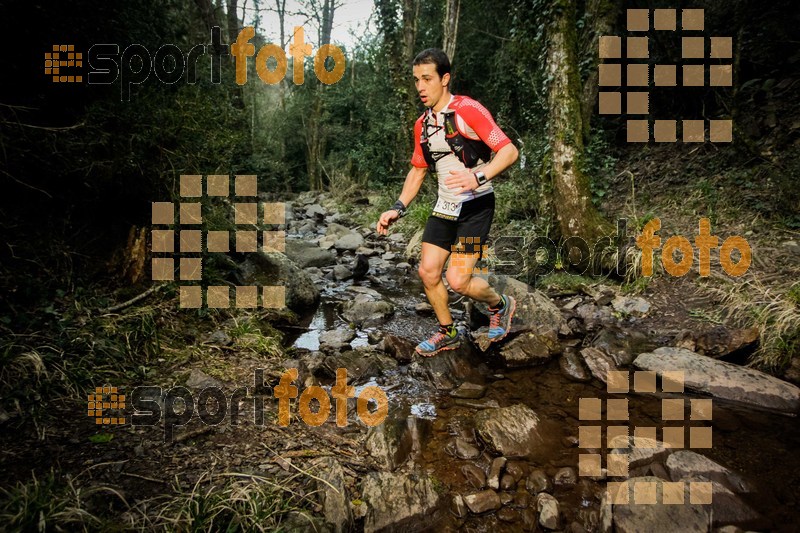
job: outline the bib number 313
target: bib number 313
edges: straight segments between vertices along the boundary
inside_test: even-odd
[[[458,201],[457,202],[445,201],[438,197],[436,205],[432,213],[443,218],[452,219],[458,218],[462,207],[462,202]]]

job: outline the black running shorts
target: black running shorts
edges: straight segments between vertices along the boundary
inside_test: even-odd
[[[482,253],[484,244],[486,246],[495,208],[495,193],[491,193],[463,203],[459,218],[455,220],[446,220],[432,215],[428,219],[423,233],[422,242],[430,243],[451,252],[456,251],[467,253]],[[459,240],[463,246],[457,247]]]

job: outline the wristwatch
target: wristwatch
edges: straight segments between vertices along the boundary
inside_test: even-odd
[[[489,180],[484,173],[484,172],[480,171],[477,171],[473,173],[480,187],[481,186],[485,184],[486,184]]]
[[[399,218],[400,218],[404,217],[407,213],[407,209],[405,205],[399,200],[397,200],[391,209],[395,210],[398,212]]]

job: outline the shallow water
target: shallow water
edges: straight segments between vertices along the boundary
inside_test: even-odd
[[[713,447],[696,451],[739,473],[755,487],[755,493],[739,496],[769,521],[758,525],[760,530],[795,531],[796,507],[800,500],[800,428],[794,418],[757,411],[714,400],[712,421],[689,421],[688,399],[699,397],[691,394],[608,394],[601,382],[577,383],[563,375],[556,359],[544,366],[507,371],[487,354],[488,371],[485,376],[488,387],[484,400],[493,400],[503,407],[521,403],[533,409],[545,425],[548,444],[538,451],[536,459],[523,461],[526,475],[517,486],[524,487],[528,471],[537,468],[543,469],[551,480],[558,469],[571,466],[577,474],[579,454],[588,452],[577,447],[578,425],[626,425],[625,421],[605,422],[579,421],[579,398],[628,398],[630,435],[635,427],[656,427],[659,440],[663,426],[681,425],[680,421],[662,422],[661,415],[661,398],[684,398],[686,403],[684,426],[712,426]],[[521,517],[514,523],[501,522],[494,513],[460,520],[447,511],[453,493],[465,494],[477,491],[467,485],[460,468],[470,462],[486,469],[492,458],[487,453],[472,461],[457,459],[446,452],[447,444],[455,435],[471,437],[475,409],[458,405],[447,393],[437,393],[411,376],[401,368],[373,381],[388,391],[392,417],[410,417],[409,427],[426,429],[415,433],[413,438],[422,439],[412,457],[438,479],[446,490],[443,502],[445,509],[430,529],[437,530],[447,526],[472,531],[525,531]],[[435,318],[415,315],[413,306],[425,300],[420,283],[406,278],[403,289],[375,287],[367,281],[358,284],[376,289],[397,308],[394,316],[380,330],[415,341],[427,337],[435,326]],[[579,476],[576,484],[555,486],[552,493],[559,502],[564,527],[575,520],[591,531],[596,529],[604,483]],[[339,302],[353,296],[345,289],[353,283],[349,281],[333,290],[323,290],[321,306],[301,322],[309,330],[286,337],[285,342],[298,348],[318,350],[320,332],[349,325],[338,315]],[[365,346],[370,329],[358,330],[351,347]],[[453,309],[456,322],[464,318],[459,306]],[[684,437],[689,445],[689,432],[686,428]],[[605,467],[605,451],[601,451]]]

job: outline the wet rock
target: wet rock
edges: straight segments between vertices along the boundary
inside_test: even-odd
[[[684,386],[691,390],[702,392],[719,398],[759,407],[784,414],[796,414],[800,408],[800,388],[759,371],[712,359],[683,349],[670,347],[661,347],[650,353],[640,354],[633,363],[639,369],[656,371],[660,375],[665,371],[684,371]]]
[[[714,527],[726,524],[735,524],[764,530],[768,524],[758,523],[763,521],[763,517],[722,484],[699,475],[692,475],[682,479],[688,485],[698,483],[705,483],[705,490],[709,490],[710,483],[710,492],[712,523]],[[690,501],[687,493],[684,501]],[[688,494],[691,489],[685,490]]]
[[[512,490],[515,486],[515,482],[513,476],[508,474],[504,474],[501,479],[499,484],[501,490],[506,491]]]
[[[522,510],[521,515],[523,524],[526,531],[531,531],[538,527],[537,524],[537,519],[535,511],[530,508]]]
[[[348,321],[364,327],[368,327],[378,325],[383,322],[394,313],[394,306],[386,301],[374,301],[367,295],[362,294],[351,300],[344,303],[343,306],[342,316]]]
[[[562,351],[557,332],[552,330],[542,334],[531,332],[525,332],[503,345],[500,351],[500,356],[507,367],[520,367],[538,365],[546,363],[554,356]]]
[[[531,498],[529,494],[524,490],[520,487],[516,493],[514,494],[514,498],[511,505],[516,508],[521,509],[526,508],[530,506]]]
[[[401,233],[394,233],[388,236],[388,240],[393,243],[401,243],[405,241],[405,236]]]
[[[460,399],[456,399],[454,404],[464,407],[481,410],[494,408],[498,408],[500,407],[499,403],[495,400],[490,400],[484,399],[478,400]]]
[[[474,514],[481,514],[490,511],[498,510],[501,506],[501,502],[497,493],[493,490],[485,490],[480,492],[471,494],[464,496],[464,500],[470,511]]]
[[[516,461],[509,461],[506,466],[506,472],[513,477],[515,483],[519,482],[524,476],[524,467],[522,462]]]
[[[616,296],[611,303],[615,311],[628,315],[639,317],[645,316],[650,310],[651,306],[649,302],[643,298],[639,297]]]
[[[464,382],[456,389],[450,392],[450,396],[455,398],[472,399],[479,399],[483,397],[486,391],[486,386],[467,382]]]
[[[448,444],[448,451],[457,458],[464,459],[477,459],[481,454],[480,450],[463,439],[460,438],[456,438]]]
[[[612,287],[601,284],[596,285],[581,285],[580,290],[585,294],[591,297],[595,305],[601,307],[609,304],[617,295],[616,290]]]
[[[407,363],[411,361],[415,352],[415,343],[403,338],[390,334],[386,334],[384,337],[384,346],[383,348],[386,353],[401,363]]]
[[[609,371],[617,370],[617,366],[612,358],[596,348],[590,347],[586,347],[580,351],[581,356],[590,370],[592,375],[604,383],[607,383],[607,376]]]
[[[468,510],[464,501],[460,494],[455,494],[452,499],[451,504],[451,512],[458,518],[463,518],[467,516]]]
[[[563,374],[570,379],[579,382],[586,382],[591,380],[591,375],[584,365],[583,360],[573,349],[566,349],[559,359],[559,365]]]
[[[416,357],[414,362],[409,366],[409,370],[412,375],[428,382],[438,390],[452,390],[465,381],[472,381],[480,378],[477,368],[482,362],[469,343],[463,343],[460,347],[454,350],[441,352],[434,357]]]
[[[548,492],[552,491],[552,484],[544,471],[540,469],[536,469],[531,472],[526,481],[526,488],[531,494],[535,495],[541,492]]]
[[[641,352],[642,348],[646,349],[647,340],[645,339],[643,334],[633,331],[627,331],[615,326],[607,326],[599,331],[591,342],[591,346],[598,349],[611,357],[617,367],[621,367],[630,365],[637,354]]]
[[[482,440],[496,453],[509,457],[522,457],[531,456],[535,454],[544,441],[543,437],[539,434],[539,418],[534,411],[520,403],[509,407],[480,411],[475,416],[475,427]]]
[[[663,442],[643,437],[623,436],[618,436],[613,438],[609,444],[610,454],[627,454],[629,467],[631,469],[648,465],[656,461],[663,461],[669,454],[671,449],[665,447]]]
[[[327,215],[327,211],[319,204],[314,204],[307,207],[305,211],[305,217],[309,218],[321,220]]]
[[[710,520],[708,505],[692,504],[684,497],[684,505],[664,504],[658,495],[663,493],[663,485],[664,481],[654,477],[636,477],[628,480],[620,490],[628,491],[628,504],[613,504],[611,509],[614,531],[621,533],[639,533],[643,531],[654,531],[665,525],[669,525],[670,531],[680,532],[697,531],[708,531]],[[635,503],[633,490],[629,490],[637,483],[656,483],[657,503],[639,504]],[[621,497],[615,493],[612,497],[612,501],[618,501]]]
[[[334,532],[339,533],[350,530],[352,520],[345,482],[344,470],[334,457],[324,457],[316,460],[312,463],[318,468],[318,472],[324,473],[326,483],[321,481],[317,481],[317,491],[320,496],[326,523],[332,526]]]
[[[519,513],[513,509],[506,507],[504,507],[497,512],[497,517],[500,521],[507,522],[514,522],[520,519]]]
[[[381,468],[388,470],[394,470],[405,463],[413,455],[421,450],[422,444],[430,433],[431,429],[430,421],[410,415],[409,407],[404,407],[400,409],[391,409],[385,421],[382,424],[368,428],[365,444],[367,450]]]
[[[671,346],[682,348],[692,351],[696,350],[695,349],[695,345],[694,334],[691,330],[683,330],[676,335],[671,342]]]
[[[506,457],[498,457],[492,460],[487,478],[487,484],[489,488],[496,490],[500,488],[500,477],[507,461]]]
[[[353,276],[353,272],[347,267],[343,265],[336,265],[333,269],[333,276],[335,280],[339,281],[343,281],[349,279]]]
[[[508,492],[502,492],[498,494],[501,502],[501,505],[504,506],[510,505],[513,501],[513,494],[512,494]]]
[[[401,262],[396,265],[397,270],[409,271],[413,268],[412,267],[410,263],[406,262]]]
[[[312,279],[286,256],[277,252],[266,252],[261,251],[247,254],[247,258],[239,267],[239,276],[243,285],[276,286],[283,286],[285,290],[285,305],[295,311],[301,311],[315,306],[319,303],[320,294]]]
[[[736,493],[748,493],[752,491],[751,487],[742,477],[723,466],[704,456],[689,450],[681,450],[673,453],[667,458],[665,465],[671,480],[676,481],[683,479],[691,475],[700,475],[721,484]]]
[[[381,258],[385,261],[392,261],[396,259],[397,256],[398,255],[392,252],[387,252],[383,254],[382,254]]]
[[[319,338],[320,348],[323,351],[341,351],[342,349],[349,348],[352,340],[356,338],[356,334],[355,330],[342,328],[336,330],[332,330],[321,333]]]
[[[611,311],[608,307],[599,307],[591,303],[579,306],[575,311],[577,315],[581,318],[586,329],[593,330],[604,324],[614,323],[614,317]],[[570,322],[569,326],[575,331],[575,329]]]
[[[695,343],[695,351],[700,354],[715,358],[719,358],[741,349],[751,346],[759,340],[759,332],[758,328],[754,327],[742,329],[729,329],[721,325],[719,325],[697,336]]]
[[[429,303],[425,302],[421,302],[415,305],[415,312],[422,316],[431,316],[433,313],[433,307]]]
[[[323,272],[320,268],[316,267],[308,267],[303,269],[312,279],[316,281],[322,280],[324,276]]]
[[[386,334],[381,330],[376,329],[368,332],[367,336],[369,344],[377,344],[384,340]]]
[[[572,467],[563,467],[558,470],[554,476],[554,484],[557,486],[570,485],[574,485],[577,481],[577,477],[575,471]]]
[[[369,270],[369,262],[366,256],[358,254],[352,268],[353,276],[354,280],[360,280],[364,278],[367,274]]]
[[[464,476],[467,483],[475,489],[483,489],[486,485],[486,476],[483,470],[475,464],[469,464],[463,465],[461,471]]]
[[[366,257],[372,257],[379,253],[378,251],[373,248],[363,246],[356,249],[355,253],[359,255],[363,255]]]
[[[329,266],[335,264],[336,259],[335,255],[328,251],[323,249],[316,245],[307,241],[290,239],[286,241],[285,248],[285,255],[301,268]]]
[[[349,384],[359,384],[384,373],[389,369],[397,366],[396,361],[379,353],[365,350],[348,350],[340,354],[331,355],[325,358],[315,374],[327,378],[336,378],[336,370],[342,368],[346,370]]]
[[[221,381],[206,374],[198,369],[192,369],[186,382],[186,386],[193,389],[199,389],[216,387],[217,388],[222,388],[223,384]]]
[[[522,282],[511,277],[491,274],[489,278],[489,284],[500,293],[512,295],[517,301],[514,322],[520,324],[524,328],[533,328],[539,331],[559,331],[565,320],[557,306],[545,294]],[[481,310],[485,312],[485,305],[481,305]]]
[[[536,496],[536,505],[539,516],[539,523],[543,528],[554,530],[559,528],[559,508],[558,501],[548,493],[542,492]]]
[[[317,243],[317,246],[321,249],[327,251],[332,249],[338,237],[332,235],[330,236],[321,237]]]
[[[360,247],[364,245],[364,238],[360,235],[356,233],[348,233],[350,234],[344,235],[335,241],[334,246],[337,250],[344,251],[355,251]]]
[[[364,520],[364,531],[368,533],[391,528],[397,530],[402,527],[412,529],[429,523],[431,514],[439,505],[439,496],[431,479],[424,472],[416,471],[408,474],[381,472],[370,472],[363,481],[362,499],[368,503],[369,509]]]
[[[352,230],[343,225],[336,223],[330,223],[327,227],[324,234],[328,237],[334,237],[334,241],[337,239],[349,234],[352,233]]]

